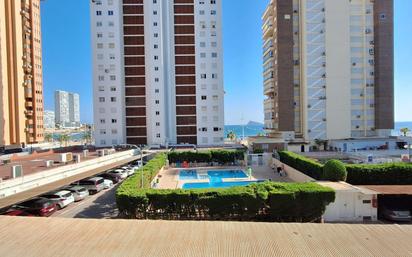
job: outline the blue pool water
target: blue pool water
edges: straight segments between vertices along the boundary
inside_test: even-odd
[[[264,181],[248,181],[228,182],[212,182],[212,181],[209,183],[185,183],[182,188],[185,189],[195,189],[214,188],[226,188],[238,186],[246,186],[252,183],[257,183],[262,182]]]
[[[198,179],[197,171],[195,170],[183,170],[185,171],[180,171],[179,176],[179,180],[194,180]]]
[[[223,182],[223,179],[228,179],[245,178],[249,177],[241,170],[211,170],[207,172],[207,175],[199,175],[196,170],[190,170],[186,171],[180,171],[179,178],[181,180],[190,180],[205,179],[209,179],[209,182],[195,183],[185,183],[182,188],[185,189],[190,189],[213,188],[226,188],[236,186],[245,186],[252,183],[260,182],[262,181],[243,181]]]

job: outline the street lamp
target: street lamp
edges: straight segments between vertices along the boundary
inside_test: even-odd
[[[405,145],[404,148],[407,149],[408,149],[408,157],[410,163],[411,161],[411,155],[412,145]]]

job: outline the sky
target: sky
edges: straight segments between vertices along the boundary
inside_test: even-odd
[[[54,110],[54,90],[63,90],[80,93],[81,117],[82,122],[92,122],[93,118],[92,95],[92,80],[90,30],[89,1],[85,0],[76,0],[64,1],[64,6],[61,0],[50,0],[42,2],[43,70],[44,78],[45,110]],[[263,122],[263,98],[261,18],[268,0],[223,0],[224,71],[225,97],[225,124],[241,124],[242,116],[244,123],[251,121]],[[395,121],[412,121],[412,76],[411,64],[412,56],[412,15],[410,15],[412,8],[412,0],[395,0]]]

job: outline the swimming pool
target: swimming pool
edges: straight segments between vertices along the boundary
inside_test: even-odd
[[[241,170],[211,170],[207,171],[207,175],[205,174],[200,174],[195,170],[183,170],[179,172],[179,180],[194,180],[203,179],[216,180],[230,178],[247,178],[247,175]]]
[[[240,170],[211,170],[207,171],[207,174],[203,173],[199,174],[199,172],[195,170],[183,170],[185,171],[180,171],[179,176],[179,180],[201,180],[208,179],[210,182],[192,183],[187,183],[183,184],[182,189],[190,189],[213,188],[226,188],[236,186],[244,186],[248,185],[252,183],[260,182],[262,181],[232,181],[224,182],[223,179],[243,179],[248,178],[244,171]]]
[[[262,180],[257,180],[255,181],[246,181],[226,182],[212,182],[212,181],[208,183],[207,182],[203,183],[187,183],[183,184],[182,188],[185,189],[196,189],[215,188],[226,188],[238,186],[246,186],[253,183],[259,183],[264,181]]]

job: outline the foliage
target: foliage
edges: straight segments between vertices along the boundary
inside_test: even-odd
[[[45,134],[44,138],[46,142],[51,142],[53,139],[53,135],[49,133]]]
[[[291,152],[285,151],[282,151],[278,152],[280,157],[280,161],[286,164],[313,178],[317,180],[320,180],[323,176],[323,165],[319,163],[314,160],[310,159],[298,154]]]
[[[91,131],[85,131],[82,136],[82,140],[84,140],[86,144],[90,144],[92,141],[92,135]]]
[[[264,150],[260,148],[257,148],[253,150],[253,154],[263,154],[264,152]]]
[[[337,182],[340,181],[346,181],[347,177],[347,173],[345,165],[340,161],[338,160],[330,160],[324,165],[323,169],[324,173],[323,175],[323,179]]]
[[[364,164],[360,165],[346,165],[346,167],[348,174],[347,182],[351,184],[358,185],[412,185],[412,165],[405,163],[393,163],[391,164],[384,164],[368,165]]]
[[[196,162],[201,163],[217,162],[221,164],[229,163],[233,163],[237,160],[244,160],[244,150],[213,150],[211,151],[200,151],[192,152],[194,151],[179,152],[175,151],[168,154],[168,158],[170,163]]]
[[[410,129],[405,127],[406,128],[401,128],[400,131],[403,135],[404,136],[406,137],[409,132],[411,132],[411,130]]]
[[[237,137],[237,135],[233,132],[235,131],[229,131],[227,135],[227,138],[232,141],[235,141]]]
[[[70,136],[67,134],[61,134],[58,136],[58,140],[60,144],[60,148],[61,147],[63,146],[63,142],[67,148],[68,141],[70,140]]]
[[[235,187],[224,189],[178,190],[159,190],[146,188],[140,189],[136,182],[139,175],[135,175],[121,185],[116,194],[117,205],[122,216],[130,218],[149,219],[192,220],[233,220],[248,221],[253,220],[274,221],[309,222],[318,220],[324,212],[327,205],[335,200],[335,194],[333,190],[314,183],[301,183],[303,184],[265,182],[252,184],[245,187]]]
[[[412,184],[412,164],[402,163],[394,163],[390,164],[358,164],[356,165],[344,164],[347,172],[347,177],[346,182],[356,185],[408,185]],[[324,177],[323,171],[324,167],[323,165],[313,160],[291,152],[284,151],[282,152],[278,152],[280,157],[280,161],[288,165],[317,180],[324,179],[332,179],[334,178]],[[341,179],[343,179],[343,175],[341,175]]]

